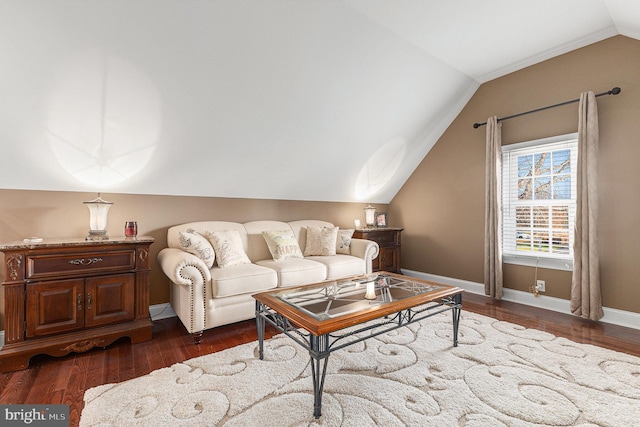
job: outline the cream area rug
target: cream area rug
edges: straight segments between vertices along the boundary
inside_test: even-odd
[[[308,354],[287,336],[279,335],[265,341],[265,357],[262,361],[257,358],[257,341],[189,360],[122,383],[103,385],[86,391],[80,426],[91,426],[445,426],[486,427],[507,426],[640,426],[640,358],[589,345],[580,344],[543,332],[463,311],[457,349],[452,346],[451,313],[445,313],[331,353],[323,396],[322,417],[314,420],[311,372]]]

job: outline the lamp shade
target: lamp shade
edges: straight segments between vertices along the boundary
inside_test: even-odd
[[[370,205],[368,205],[368,206],[364,208],[365,214],[365,222],[368,227],[372,227],[373,226],[375,222],[374,217],[375,219],[375,214],[376,208]]]
[[[91,201],[83,202],[89,209],[90,217],[89,223],[90,227],[89,234],[86,238],[86,240],[109,240],[106,231],[108,212],[113,203],[103,200],[99,193],[97,198]]]

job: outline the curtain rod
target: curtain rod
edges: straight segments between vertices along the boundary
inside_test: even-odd
[[[497,119],[497,121],[501,121],[517,117],[524,115],[541,111],[573,103],[579,102],[580,98],[568,101],[528,111]],[[603,92],[595,95],[595,97],[599,97],[605,95],[618,95],[621,91],[620,87],[615,87],[607,92]],[[487,124],[487,121],[482,123],[474,123],[472,127],[477,128]]]

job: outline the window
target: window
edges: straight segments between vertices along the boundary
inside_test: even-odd
[[[570,270],[573,264],[573,250],[576,192],[577,133],[504,146],[502,171],[503,175],[502,236],[503,262],[512,263]]]

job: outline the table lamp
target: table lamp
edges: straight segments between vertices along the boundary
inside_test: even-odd
[[[98,193],[98,197],[92,201],[82,202],[88,207],[90,214],[90,229],[86,240],[94,240],[98,241],[103,240],[108,240],[109,238],[106,232],[107,218],[108,212],[113,203],[102,199],[100,193]]]

